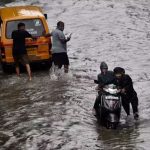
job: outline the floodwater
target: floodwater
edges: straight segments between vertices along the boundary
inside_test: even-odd
[[[150,55],[149,51],[150,45],[150,1],[146,0],[90,0],[54,0],[27,0],[3,4],[3,6],[22,5],[36,5],[41,6],[48,15],[48,21],[50,29],[54,29],[58,20],[65,21],[65,34],[73,33],[71,41],[68,44],[68,53],[70,60],[70,72],[68,75],[61,73],[59,80],[49,75],[49,71],[40,69],[33,72],[33,80],[29,83],[26,73],[22,73],[20,79],[14,74],[6,75],[0,69],[0,150],[90,150],[149,150],[150,144],[150,103],[149,99],[150,95],[149,89],[150,85]],[[93,82],[99,71],[99,65],[101,61],[107,61],[110,70],[116,66],[120,66],[126,68],[126,73],[130,75],[134,82],[134,87],[138,94],[139,100],[139,110],[140,118],[138,121],[134,121],[132,114],[127,121],[124,110],[122,110],[121,122],[117,130],[109,130],[99,125],[92,113],[92,109],[96,95],[95,86]]]

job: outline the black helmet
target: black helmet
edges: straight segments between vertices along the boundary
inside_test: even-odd
[[[108,69],[108,65],[104,62],[101,62],[100,67],[100,69]]]
[[[114,74],[125,74],[125,69],[120,67],[115,67],[113,71],[114,71]]]

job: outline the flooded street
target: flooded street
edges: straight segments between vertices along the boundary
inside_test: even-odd
[[[33,72],[33,80],[28,82],[27,73],[22,73],[20,79],[14,74],[7,75],[3,73],[0,68],[0,142],[0,150],[149,150],[150,144],[150,98],[150,55],[149,51],[150,47],[150,1],[146,0],[127,0],[123,1],[119,0],[62,0],[30,0],[22,1],[17,0],[17,2],[3,3],[7,1],[0,1],[0,6],[29,5],[34,5],[41,6],[48,15],[48,23],[51,30],[55,28],[57,21],[61,20],[65,22],[65,34],[73,33],[71,41],[68,44],[68,53],[70,61],[70,73],[67,75],[62,73],[60,79],[56,79],[50,78],[49,70],[44,70],[40,69]],[[93,82],[99,72],[99,66],[101,61],[107,61],[110,71],[116,66],[120,66],[125,68],[127,73],[133,78],[134,83],[134,87],[138,94],[139,100],[139,108],[140,120],[134,121],[132,114],[130,120],[126,122],[126,116],[124,110],[122,110],[121,118],[121,122],[117,130],[109,130],[99,125],[92,113],[92,109],[97,92],[95,90],[96,85]]]

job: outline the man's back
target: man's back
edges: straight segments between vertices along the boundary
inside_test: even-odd
[[[58,53],[67,52],[66,42],[64,42],[65,40],[65,36],[63,32],[63,31],[60,30],[56,28],[53,32],[52,30],[51,36],[52,34],[52,53]]]
[[[125,74],[123,77],[121,83],[122,81],[121,86],[125,88],[126,88],[126,92],[129,93],[129,94],[134,92],[133,83],[131,77],[129,75]]]
[[[25,42],[25,38],[30,37],[32,36],[26,31],[24,30],[16,30],[12,32],[13,46],[13,55],[20,55],[28,53],[26,51]]]

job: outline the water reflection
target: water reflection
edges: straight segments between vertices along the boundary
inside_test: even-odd
[[[0,3],[0,5],[3,5],[7,3],[15,2],[17,0],[1,0]]]
[[[96,146],[103,149],[112,150],[138,150],[143,150],[143,148],[138,145],[135,144],[138,143],[144,142],[139,139],[140,135],[140,129],[139,127],[140,123],[138,122],[131,122],[129,126],[128,123],[122,124],[122,125],[120,124],[119,128],[115,130],[109,129],[109,130],[104,127],[100,126],[97,122],[96,131],[98,133],[99,133],[97,140],[99,141],[99,144]]]
[[[36,76],[34,76],[32,81],[28,82],[25,75],[23,75],[20,80],[23,82],[18,82],[17,77],[10,75],[8,79],[4,79],[2,83],[3,85],[7,85],[12,81],[14,81],[13,85],[8,87],[3,87],[1,90],[1,99],[3,99],[0,106],[1,108],[1,118],[0,129],[1,133],[0,134],[2,138],[0,140],[2,141],[0,144],[2,147],[10,149],[19,149],[22,144],[26,145],[27,149],[33,148],[41,150],[41,147],[44,147],[43,139],[46,143],[52,143],[50,141],[51,137],[61,135],[61,131],[63,131],[63,127],[69,125],[69,115],[68,115],[70,108],[69,104],[70,96],[66,94],[70,85],[68,81],[63,80],[55,81],[51,81],[47,73],[47,72],[40,73]],[[15,145],[16,141],[17,143],[21,142],[21,145]],[[2,89],[8,92],[3,94]],[[11,97],[11,101],[9,98],[7,97]],[[41,137],[38,139],[39,135]],[[47,142],[46,139],[49,139]],[[41,75],[43,78],[42,80]]]

